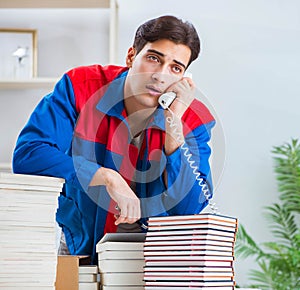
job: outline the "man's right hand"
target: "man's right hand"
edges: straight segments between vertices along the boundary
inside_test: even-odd
[[[102,185],[106,186],[107,191],[112,199],[117,203],[120,213],[117,217],[115,224],[117,225],[121,223],[127,223],[131,224],[135,222],[140,219],[141,215],[140,204],[140,200],[131,189],[124,179],[119,173],[114,170],[107,168],[101,167],[95,174],[90,184],[92,186]]]

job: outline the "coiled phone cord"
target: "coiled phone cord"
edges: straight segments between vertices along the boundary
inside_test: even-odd
[[[180,145],[180,149],[183,150],[184,155],[191,168],[192,169],[199,186],[200,186],[201,190],[203,193],[213,214],[217,214],[218,208],[215,202],[212,202],[207,183],[204,180],[200,175],[200,173],[198,170],[197,166],[194,165],[195,161],[193,160],[192,159],[192,155],[189,151],[189,149],[183,137],[182,136],[181,132],[178,131],[178,127],[176,123],[175,115],[170,108],[167,108],[171,115],[166,118],[167,123],[168,122],[176,140],[177,141],[182,144]]]

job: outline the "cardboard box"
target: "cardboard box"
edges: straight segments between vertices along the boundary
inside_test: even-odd
[[[57,268],[56,283],[56,290],[78,290],[79,288],[79,266],[84,265],[89,265],[90,263],[90,257],[88,256],[76,256],[67,255],[63,256],[58,256]]]

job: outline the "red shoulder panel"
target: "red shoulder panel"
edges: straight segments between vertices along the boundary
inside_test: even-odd
[[[78,113],[79,113],[89,98],[98,90],[104,86],[109,83],[114,79],[120,74],[128,69],[127,67],[115,66],[112,65],[108,66],[94,65],[89,66],[83,66],[75,68],[67,72],[67,76],[68,75],[72,83],[75,97],[76,109]]]
[[[200,125],[204,125],[210,122],[214,121],[214,118],[207,107],[201,102],[199,100],[195,99],[190,106],[186,111],[183,116],[182,119],[184,127],[184,135],[188,134],[190,132]]]

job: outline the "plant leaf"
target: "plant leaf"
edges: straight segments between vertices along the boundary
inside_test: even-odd
[[[298,229],[296,224],[294,220],[294,217],[290,211],[281,206],[277,204],[274,204],[274,205],[266,207],[267,212],[265,214],[266,218],[270,221],[271,231],[274,235],[276,237],[280,240],[284,240],[282,241],[289,244],[289,245],[293,245],[295,242],[295,236],[297,232]]]
[[[276,174],[276,178],[278,182],[278,188],[280,192],[280,198],[283,202],[284,207],[291,211],[300,214],[300,142],[296,139],[292,139],[290,143],[285,143],[281,146],[273,147],[272,153],[274,154],[275,169],[274,170]]]
[[[247,233],[243,225],[241,223],[238,228],[238,229],[235,246],[235,251],[236,255],[242,258],[246,258],[250,256],[256,256],[257,258],[264,255],[264,253],[262,250],[255,242]]]

